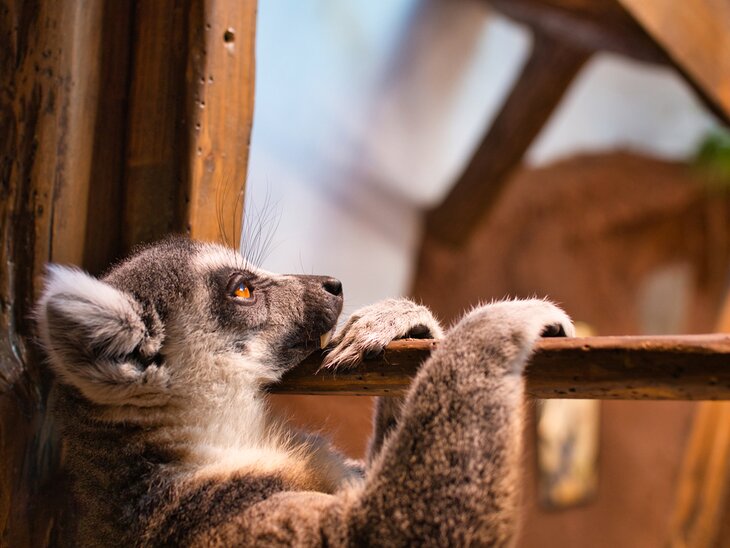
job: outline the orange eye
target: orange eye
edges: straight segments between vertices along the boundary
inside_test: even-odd
[[[252,291],[245,283],[241,282],[235,288],[233,292],[233,296],[237,298],[244,299],[252,299]]]

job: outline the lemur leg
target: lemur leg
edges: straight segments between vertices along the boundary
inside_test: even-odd
[[[390,299],[362,308],[354,313],[333,340],[332,349],[324,361],[324,368],[341,368],[355,365],[369,355],[381,353],[386,345],[394,340],[406,338],[442,338],[443,331],[439,323],[430,310],[407,299]],[[379,451],[384,440],[396,425],[404,399],[403,397],[382,397],[375,400],[373,434],[368,446],[366,462],[369,464]]]
[[[368,443],[365,462],[368,467],[372,465],[372,463],[379,453],[386,438],[396,427],[405,401],[405,397],[395,396],[389,397],[379,397],[375,398],[375,406],[373,420],[373,430],[372,435]]]
[[[416,377],[404,404],[400,419],[373,462],[362,491],[347,510],[348,538],[353,543],[398,545],[424,543],[442,545],[506,545],[513,538],[515,527],[524,384],[522,371],[535,341],[545,332],[573,335],[573,328],[568,317],[554,305],[538,300],[497,303],[476,309],[453,328]]]

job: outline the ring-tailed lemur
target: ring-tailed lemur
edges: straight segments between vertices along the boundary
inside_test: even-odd
[[[330,368],[355,363],[367,352],[378,351],[392,340],[413,335],[444,338],[435,353],[423,364],[402,404],[383,398],[376,407],[375,430],[366,463],[359,465],[344,458],[323,439],[290,430],[268,413],[264,389],[324,342],[334,328],[343,304],[341,283],[328,277],[271,274],[248,265],[239,254],[216,245],[173,239],[145,248],[98,280],[76,269],[51,265],[37,311],[40,336],[57,377],[53,407],[61,419],[67,459],[81,516],[74,543],[88,546],[253,545],[504,545],[514,537],[524,383],[522,371],[534,342],[544,333],[572,335],[570,319],[555,306],[540,300],[501,302],[475,308],[444,335],[430,311],[407,300],[389,300],[358,311],[335,338],[326,362]]]

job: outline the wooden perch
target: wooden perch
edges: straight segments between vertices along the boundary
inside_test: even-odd
[[[529,395],[536,398],[643,399],[662,400],[683,400],[730,399],[730,335],[708,335],[645,337],[596,337],[565,339],[542,339],[538,344],[527,371],[527,390]],[[318,353],[305,360],[301,365],[286,374],[282,382],[269,388],[274,393],[361,395],[396,395],[405,390],[420,365],[439,344],[434,340],[404,340],[391,343],[381,356],[350,370],[319,371],[323,354]]]

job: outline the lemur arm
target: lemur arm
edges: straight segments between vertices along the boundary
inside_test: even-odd
[[[557,325],[569,336],[574,331],[566,314],[547,302],[532,300],[494,304],[474,310],[452,329],[432,356],[425,362],[406,395],[400,418],[374,459],[363,484],[333,495],[309,493],[280,493],[260,502],[232,520],[230,526],[216,529],[216,540],[225,543],[244,541],[248,545],[402,545],[428,543],[444,545],[506,545],[512,540],[515,530],[524,383],[522,372],[534,342],[548,329]]]
[[[336,369],[355,365],[368,355],[381,353],[387,344],[395,340],[407,338],[443,338],[443,328],[428,308],[405,298],[383,300],[354,312],[333,340],[331,349],[324,361],[323,367]],[[384,440],[397,423],[404,397],[375,397],[375,411],[373,421],[373,433],[368,445],[366,460],[368,465],[379,452]]]

